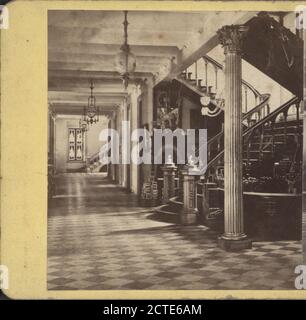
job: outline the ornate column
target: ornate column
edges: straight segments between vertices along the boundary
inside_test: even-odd
[[[168,202],[170,198],[174,197],[175,193],[175,177],[177,169],[175,165],[172,161],[168,161],[162,168],[163,174],[163,202],[166,203]]]
[[[242,108],[241,53],[242,41],[247,31],[247,27],[239,25],[223,26],[217,33],[221,43],[224,48],[225,58],[225,104],[224,127],[224,196],[224,234],[218,240],[219,246],[226,250],[237,250],[251,247],[251,242],[244,232],[242,180],[242,147],[243,143],[242,136]]]

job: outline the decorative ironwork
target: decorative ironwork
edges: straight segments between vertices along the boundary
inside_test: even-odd
[[[96,106],[96,99],[93,93],[94,85],[93,87],[93,82],[91,79],[90,90],[91,88],[91,93],[89,97],[88,98],[88,106],[84,108],[84,112],[83,116],[80,120],[80,124],[79,122],[80,127],[83,131],[87,131],[88,129],[88,125],[99,122],[99,107]]]

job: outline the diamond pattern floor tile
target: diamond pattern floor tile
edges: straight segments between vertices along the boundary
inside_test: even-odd
[[[113,185],[100,175],[80,174],[68,174],[57,177],[57,196],[50,200],[48,223],[48,290],[196,290],[220,290],[224,289],[255,290],[294,290],[294,267],[301,262],[301,243],[297,241],[255,242],[252,249],[241,252],[225,252],[217,247],[217,234],[203,225],[185,226],[154,220],[154,214],[147,208],[139,207],[136,197]]]

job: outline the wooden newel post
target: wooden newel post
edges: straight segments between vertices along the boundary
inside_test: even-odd
[[[168,160],[166,164],[162,167],[163,175],[163,202],[166,203],[170,200],[169,199],[175,196],[175,179],[177,168],[174,163],[170,160]]]
[[[198,218],[197,197],[197,182],[199,175],[197,175],[197,168],[192,165],[187,165],[182,168],[181,173],[183,177],[183,207],[181,213],[181,224],[195,224]]]

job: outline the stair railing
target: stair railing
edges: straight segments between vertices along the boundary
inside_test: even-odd
[[[225,85],[220,85],[219,71],[224,71],[224,67],[218,62],[213,59],[207,55],[204,55],[203,57],[194,63],[185,70],[180,77],[177,78],[178,81],[183,81],[185,85],[195,92],[202,96],[209,96],[212,103],[223,109],[222,89]],[[257,106],[259,102],[261,102],[263,98],[261,94],[250,84],[246,81],[242,79],[242,92],[243,112],[246,113],[252,108]],[[250,94],[254,96],[254,102],[250,102],[249,98]],[[264,113],[268,114],[268,110],[262,110],[262,116]]]
[[[99,161],[99,157],[100,151],[98,151],[98,152],[94,154],[88,158],[87,157],[88,164],[92,164]]]
[[[256,121],[260,121],[263,114],[262,112],[268,105],[270,97],[270,94],[265,94],[260,96],[262,101],[255,107],[242,116],[243,123],[246,122],[246,126],[247,128],[251,128],[256,122]],[[221,131],[209,140],[207,144],[208,160],[212,157],[214,156],[213,151],[213,146],[216,145],[215,151],[218,152],[221,150],[223,142],[224,134],[223,128]],[[252,120],[253,115],[259,115],[253,121]]]
[[[251,126],[244,130],[243,135],[244,142],[246,142],[251,138],[252,134],[255,130],[263,128],[266,124],[272,124],[272,132],[273,130],[273,124],[275,124],[275,121],[277,117],[281,114],[288,113],[289,108],[294,105],[297,105],[298,101],[298,97],[294,97],[288,101],[278,108],[262,119],[255,123]],[[220,163],[221,158],[224,154],[224,150],[222,150],[216,155],[211,159],[208,161],[207,168],[207,173],[210,168],[214,168],[216,165]],[[297,114],[297,119],[299,116],[297,112]],[[298,106],[297,109],[298,111]]]
[[[208,90],[208,94],[215,90],[214,95],[223,87],[219,85],[220,78],[217,73],[220,71],[224,72],[224,66],[209,56],[205,54],[202,58],[205,66],[204,70],[205,74],[205,85],[203,88],[204,91]],[[242,109],[245,114],[251,109],[250,106],[253,107],[257,106],[259,101],[261,103],[262,96],[259,91],[246,81],[242,79],[242,104],[243,102]],[[254,96],[253,104],[249,99],[249,92]],[[213,73],[209,73],[209,68],[213,68]],[[214,74],[213,79],[210,75]]]
[[[224,71],[224,67],[219,63],[207,55],[205,55],[188,68],[178,79],[182,81],[185,85],[195,92],[202,96],[209,95],[212,103],[218,99],[221,99],[217,97],[219,89],[222,87],[219,82],[220,78],[218,75],[219,71]],[[242,107],[243,111],[242,121],[243,119],[244,129],[249,128],[265,117],[270,113],[270,105],[269,107],[270,94],[262,94],[250,84],[242,79],[243,105]],[[209,140],[207,144],[208,162],[214,159],[223,149],[224,134],[223,129]],[[250,101],[249,94],[250,92],[254,97],[253,105]],[[215,105],[223,107],[224,103]],[[209,72],[211,67],[213,68],[213,73]],[[216,160],[221,160],[218,156]],[[203,67],[203,63],[200,62],[204,62],[204,69]],[[200,150],[198,149],[196,153]]]
[[[98,151],[98,152],[89,157],[86,158],[86,165],[85,167],[87,171],[92,171],[99,163],[100,165],[100,151]]]
[[[220,98],[216,98],[217,92],[220,87],[218,83],[218,72],[224,70],[223,66],[209,56],[206,55],[202,57],[204,58],[197,61],[188,68],[178,79],[180,81],[192,90],[202,96],[209,95],[213,103],[215,101]],[[269,102],[270,94],[262,94],[246,81],[242,80],[244,96],[243,100],[245,104],[243,108],[245,112],[243,112],[243,122],[246,127],[249,127],[267,115],[270,111]],[[207,145],[208,159],[210,159],[216,155],[222,149],[223,139],[223,129],[208,141]],[[255,106],[248,108],[247,104],[249,104],[247,91],[249,91],[253,94],[255,98],[254,102]],[[210,85],[211,83],[209,68],[211,65],[214,70],[214,85]],[[223,106],[222,102],[217,104],[218,107]],[[203,64],[199,63],[204,60],[204,71],[203,68]],[[202,83],[203,79],[205,83],[203,87]],[[202,67],[201,70],[198,68]],[[200,150],[198,149],[196,153]]]

